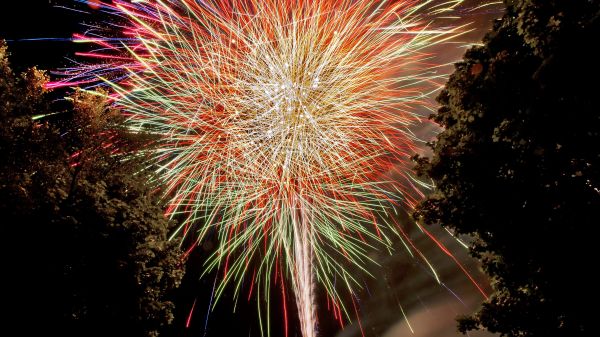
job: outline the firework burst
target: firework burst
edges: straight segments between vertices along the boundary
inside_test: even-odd
[[[85,35],[76,35],[76,41],[97,44],[99,48],[79,55],[104,60],[69,70],[69,79],[50,86],[96,83],[99,78],[112,87],[114,103],[129,115],[128,124],[131,130],[153,133],[161,138],[156,147],[147,148],[164,187],[168,215],[182,221],[174,237],[200,242],[209,235],[218,236],[218,249],[207,259],[206,271],[219,270],[221,275],[216,292],[217,299],[226,285],[233,284],[237,295],[244,284],[250,284],[267,303],[271,285],[276,279],[288,280],[294,291],[303,337],[316,336],[314,286],[323,286],[338,316],[351,317],[342,298],[361,287],[360,277],[349,272],[348,264],[366,271],[369,249],[390,249],[395,237],[403,237],[390,215],[395,207],[412,206],[419,196],[410,179],[411,157],[417,151],[416,140],[410,130],[422,118],[415,112],[439,86],[436,68],[425,49],[454,37],[458,29],[441,28],[434,18],[461,2],[457,0],[436,5],[429,1],[408,0],[388,1],[314,0],[160,0],[126,2],[118,0],[102,9],[120,18],[115,22],[122,30],[123,38],[110,38],[99,28],[90,29]]]

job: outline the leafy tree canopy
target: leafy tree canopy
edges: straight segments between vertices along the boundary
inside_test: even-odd
[[[137,162],[125,159],[125,155],[146,138],[128,133],[121,126],[121,114],[108,106],[102,96],[79,92],[68,98],[72,103],[66,111],[54,111],[44,86],[47,81],[45,73],[34,68],[16,76],[9,66],[5,43],[0,43],[0,194],[0,209],[2,216],[4,272],[8,297],[9,326],[26,335],[89,336],[157,336],[161,328],[173,321],[173,303],[169,300],[170,292],[178,286],[183,275],[181,253],[167,238],[170,226],[148,185],[148,176]]]
[[[477,238],[472,247],[472,254],[481,260],[485,270],[493,280],[494,294],[475,315],[460,320],[459,328],[462,332],[482,328],[508,336],[589,336],[592,330],[590,294],[594,291],[592,273],[595,268],[592,258],[595,244],[594,235],[600,203],[600,109],[597,80],[600,74],[598,47],[600,5],[594,0],[507,0],[505,13],[484,40],[482,46],[473,47],[467,52],[438,98],[442,108],[431,118],[445,128],[432,145],[432,158],[417,158],[419,173],[435,181],[436,191],[415,211],[415,217],[426,223],[438,223]]]

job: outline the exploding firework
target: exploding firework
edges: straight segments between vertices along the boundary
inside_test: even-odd
[[[102,9],[117,18],[108,31],[95,26],[84,35],[76,35],[76,41],[95,44],[99,48],[79,55],[102,60],[68,70],[69,79],[49,86],[92,84],[101,80],[112,88],[111,100],[127,114],[129,129],[159,136],[158,144],[147,149],[165,192],[167,215],[182,223],[173,238],[201,243],[208,235],[218,236],[218,246],[205,265],[207,271],[220,270],[216,298],[232,283],[237,296],[245,283],[267,302],[273,280],[287,280],[293,289],[303,337],[316,336],[315,286],[322,286],[337,315],[351,319],[345,300],[361,287],[360,276],[350,273],[348,266],[366,271],[370,249],[390,249],[396,238],[406,240],[392,215],[397,207],[412,207],[420,196],[410,176],[411,156],[419,150],[411,128],[422,119],[416,112],[425,105],[429,94],[439,88],[440,75],[426,50],[457,35],[460,28],[445,28],[434,19],[462,1],[452,1],[441,4],[416,0],[377,1],[329,0],[167,0],[103,3]],[[123,36],[109,38],[117,26]]]

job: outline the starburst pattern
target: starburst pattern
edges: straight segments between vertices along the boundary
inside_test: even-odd
[[[147,149],[164,187],[168,215],[182,221],[174,237],[192,238],[198,243],[210,234],[218,236],[218,246],[206,263],[206,271],[219,269],[222,274],[216,293],[218,298],[227,284],[234,284],[237,293],[244,283],[258,284],[258,294],[267,297],[274,278],[288,279],[293,288],[304,337],[315,336],[314,285],[323,286],[341,316],[351,317],[343,300],[343,290],[350,294],[361,284],[360,277],[349,272],[348,263],[366,271],[369,249],[390,249],[398,230],[389,213],[403,205],[412,207],[419,195],[410,177],[411,157],[417,151],[416,140],[410,129],[423,118],[415,112],[439,86],[437,70],[426,50],[455,36],[459,28],[437,29],[434,18],[461,1],[434,5],[431,1],[271,0],[160,0],[103,5],[104,10],[118,16],[124,38],[108,38],[95,28],[76,40],[100,45],[99,49],[79,55],[107,61],[70,69],[68,81],[50,85],[94,83],[100,78],[112,87],[114,103],[127,113],[129,129],[159,135],[158,145]]]

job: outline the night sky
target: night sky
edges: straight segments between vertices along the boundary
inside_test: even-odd
[[[467,314],[474,311],[483,298],[452,260],[422,234],[413,229],[411,234],[416,244],[431,260],[440,274],[443,285],[438,284],[432,276],[426,265],[410,257],[399,243],[396,253],[391,256],[385,252],[373,253],[372,257],[382,265],[382,269],[374,269],[375,279],[368,279],[359,304],[362,315],[362,327],[366,334],[387,337],[405,336],[426,337],[440,337],[461,336],[456,330],[454,318],[459,314]],[[85,30],[85,23],[101,24],[103,18],[87,5],[68,0],[25,0],[6,2],[0,11],[0,37],[8,41],[11,63],[16,70],[32,66],[51,71],[70,65],[78,46],[68,40],[73,33]],[[201,263],[205,256],[203,249],[197,249],[190,259],[184,283],[178,294],[178,314],[176,325],[184,325],[192,304],[196,304],[189,329],[185,330],[185,336],[259,336],[255,301],[239,300],[235,314],[232,310],[232,294],[226,293],[207,320],[207,314],[214,277],[199,278]],[[475,12],[463,12],[465,22],[472,22],[472,32],[461,37],[464,41],[473,42],[479,40],[500,12],[497,8],[489,7]],[[321,336],[361,336],[360,327],[353,323],[341,330],[324,303],[319,303],[319,332]],[[435,227],[433,230],[468,268],[477,280],[489,293],[490,289],[474,261],[469,258],[466,251],[443,230]],[[274,299],[271,328],[272,337],[283,336],[279,294],[274,294]],[[464,50],[459,44],[446,46],[437,52],[441,61],[448,63],[459,59]],[[433,137],[432,129],[416,130],[422,137]],[[414,331],[412,335],[400,310],[405,311]],[[467,1],[465,7],[476,7],[482,1]],[[490,336],[484,332],[469,334],[473,336]],[[293,327],[290,336],[300,336]],[[209,248],[211,242],[207,242],[203,248]]]

